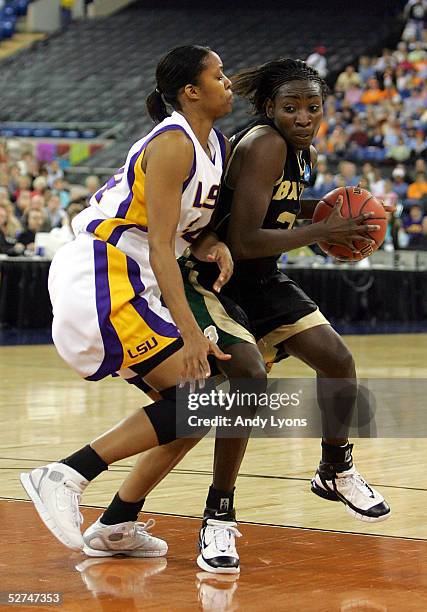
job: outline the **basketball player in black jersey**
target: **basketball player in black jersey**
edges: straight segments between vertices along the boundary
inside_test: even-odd
[[[317,201],[300,200],[304,185],[308,183],[317,155],[312,143],[320,124],[327,87],[315,70],[300,60],[282,59],[239,73],[233,80],[233,91],[250,101],[258,116],[255,122],[232,139],[232,155],[224,176],[219,206],[216,215],[216,231],[228,242],[235,260],[235,272],[225,291],[245,310],[268,368],[289,355],[296,357],[314,369],[317,375],[318,402],[321,410],[323,426],[322,457],[310,489],[324,499],[343,502],[348,512],[360,520],[373,522],[387,519],[391,510],[382,496],[365,482],[353,465],[352,448],[347,435],[357,395],[356,367],[350,351],[313,302],[299,286],[278,269],[277,260],[282,253],[320,241],[344,245],[354,249],[353,242],[359,237],[370,243],[368,233],[377,226],[359,225],[364,217],[356,218],[352,233],[340,213],[341,201],[337,201],[335,208],[327,221],[293,229],[296,218],[311,219]],[[212,285],[211,269],[200,265],[199,283]],[[330,415],[340,415],[339,435],[331,424]]]
[[[343,422],[349,422],[356,398],[357,386],[354,362],[349,350],[313,302],[299,286],[277,269],[277,259],[284,252],[320,241],[325,241],[353,248],[353,241],[363,239],[370,242],[369,234],[377,228],[363,223],[370,214],[365,214],[355,219],[344,219],[340,213],[340,200],[327,221],[293,229],[295,218],[311,218],[316,202],[300,200],[304,185],[309,180],[317,155],[311,144],[320,124],[326,85],[316,71],[301,61],[282,59],[241,73],[234,78],[234,91],[251,101],[258,116],[252,125],[234,137],[232,154],[225,175],[215,222],[218,233],[229,242],[236,261],[233,279],[222,291],[237,301],[248,315],[259,346],[269,368],[288,355],[294,355],[312,367],[318,376],[318,400],[323,415],[340,410]],[[390,510],[383,497],[368,485],[356,470],[352,461],[352,449],[341,425],[340,437],[334,436],[325,422],[321,462],[312,482],[312,492],[328,500],[341,501],[354,517],[367,521],[385,520]],[[234,489],[232,484],[228,491],[210,487],[200,537],[199,565],[205,570],[222,573],[233,573],[240,569],[234,539],[238,533],[235,527]],[[139,459],[140,473],[149,472],[153,485],[147,485],[147,494],[195,442],[190,440],[177,440],[171,444],[143,453]],[[188,264],[198,272],[198,282],[211,292],[216,270],[214,265],[200,263],[194,258],[181,262],[183,271]],[[214,468],[214,479],[224,467],[218,456]],[[226,471],[237,475],[238,466],[229,464]],[[343,407],[341,397],[344,388],[347,401]],[[222,475],[222,480],[235,481]]]

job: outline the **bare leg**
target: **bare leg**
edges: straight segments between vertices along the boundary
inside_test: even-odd
[[[198,439],[190,438],[188,439],[179,439],[166,445],[163,445],[143,452],[138,458],[133,469],[121,486],[118,492],[120,497],[124,501],[133,502],[142,500],[148,495],[183,458],[187,452],[196,445],[199,441]]]
[[[321,325],[304,331],[287,340],[284,345],[288,353],[300,359],[314,369],[317,374],[317,382],[318,402],[321,409],[324,428],[324,441],[328,444],[336,446],[344,446],[348,440],[348,430],[355,404],[357,393],[357,383],[355,366],[353,357],[341,338],[329,325]],[[339,415],[340,433],[338,438],[328,425],[328,415],[332,415],[332,419]]]
[[[249,429],[246,436],[238,438],[216,437],[213,470],[213,488],[223,491],[232,491],[247,447],[250,431]],[[227,351],[234,356],[229,362],[224,362],[219,365],[231,382],[230,392],[233,390],[233,379],[245,379],[258,380],[263,384],[266,380],[266,372],[263,360],[257,349],[253,345],[246,343],[239,343],[227,348]]]
[[[150,421],[143,408],[125,419],[108,431],[91,442],[91,446],[102,459],[108,464],[131,456],[154,447],[158,446],[158,438]],[[174,387],[182,372],[182,351],[179,350],[154,369],[146,378],[147,383],[158,390]]]

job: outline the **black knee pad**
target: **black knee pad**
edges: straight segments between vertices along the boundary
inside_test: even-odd
[[[160,445],[168,444],[176,439],[176,400],[162,399],[143,408],[149,419],[156,433]]]
[[[155,402],[145,407],[143,407],[156,433],[160,445],[167,444],[177,439],[177,426],[183,437],[190,435],[202,438],[209,431],[210,427],[201,426],[195,429],[189,429],[186,425],[185,421],[187,414],[177,415],[177,390],[175,386],[159,391],[163,399]],[[177,424],[178,416],[181,420]]]

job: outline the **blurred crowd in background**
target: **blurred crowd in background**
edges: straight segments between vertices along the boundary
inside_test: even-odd
[[[394,49],[384,49],[379,57],[362,56],[355,65],[349,65],[338,75],[333,90],[325,102],[324,117],[315,143],[319,156],[312,186],[305,190],[303,197],[317,199],[336,187],[359,184],[394,208],[394,212],[389,214],[389,229],[384,248],[427,250],[427,2],[423,0],[409,0],[403,13],[406,21],[401,40]],[[73,238],[70,219],[87,205],[88,198],[100,187],[98,176],[87,176],[84,185],[70,184],[63,172],[60,159],[41,164],[35,157],[33,144],[20,140],[4,141],[0,145],[0,253],[10,255],[38,255],[36,233],[51,233],[50,243],[59,246]],[[319,45],[306,60],[327,77],[327,48]]]

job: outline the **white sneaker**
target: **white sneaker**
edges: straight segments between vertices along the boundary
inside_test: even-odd
[[[83,519],[79,509],[81,495],[88,483],[85,478],[72,468],[62,463],[56,462],[35,469],[28,473],[21,473],[20,478],[22,485],[33,502],[41,519],[57,539],[66,546],[75,550],[81,550],[83,546],[83,540],[80,529]]]
[[[200,531],[199,540],[199,545],[200,553],[197,559],[197,565],[206,572],[233,574],[240,572],[240,563],[235,544],[235,537],[240,537],[241,534],[236,527],[237,523],[233,521],[223,521],[212,519],[207,519]]]
[[[354,465],[349,469],[341,472],[336,472],[331,469],[331,463],[324,467],[320,466],[311,482],[311,490],[317,495],[325,499],[333,501],[340,501],[345,504],[347,512],[356,518],[363,521],[370,522],[378,522],[386,520],[390,515],[390,508],[382,495],[370,486],[362,477],[356,469]]]
[[[83,537],[84,542],[83,551],[86,555],[93,557],[105,557],[117,555],[124,555],[134,557],[158,557],[166,555],[168,548],[167,543],[161,539],[153,536],[147,532],[155,523],[154,519],[149,519],[146,524],[132,521],[111,525],[103,525],[99,519],[84,532]]]

